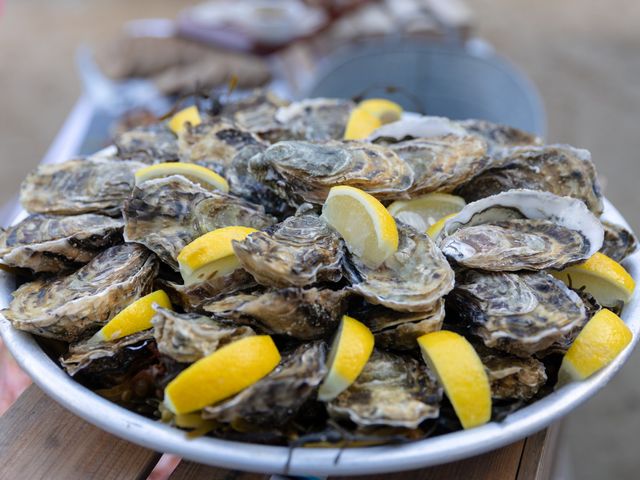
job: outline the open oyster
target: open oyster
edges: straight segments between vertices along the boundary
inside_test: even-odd
[[[563,145],[516,147],[505,149],[500,155],[495,166],[484,171],[457,189],[456,193],[470,202],[512,189],[528,189],[546,191],[562,196],[569,196],[582,200],[593,213],[599,216],[603,210],[602,194],[590,153],[586,150]]]
[[[152,321],[153,325],[153,335],[156,340],[159,351],[179,362],[186,363],[192,363],[214,352],[220,347],[244,337],[254,335],[254,331],[249,326],[236,326],[229,323],[225,323],[213,318],[195,314],[179,313],[157,306],[155,315]]]
[[[439,245],[444,254],[465,267],[494,271],[505,271],[559,269],[588,258],[601,248],[604,233],[600,222],[581,201],[568,197],[559,197],[550,193],[527,190],[511,190],[468,204],[454,217],[445,223],[439,239]]]
[[[363,264],[357,257],[351,256],[347,266],[347,273],[351,281],[353,290],[367,299],[370,303],[383,305],[394,310],[416,312],[432,310],[437,302],[454,287],[454,273],[444,256],[429,237],[404,224],[398,223],[399,243],[398,250],[377,269],[372,269]]]
[[[334,331],[343,315],[346,311],[349,292],[343,289],[338,291],[316,288],[305,289],[297,288],[286,288],[271,291],[242,294],[227,297],[221,300],[206,304],[203,309],[220,318],[225,318],[243,324],[247,324],[267,333],[283,334],[303,340],[321,338]]]
[[[249,171],[259,180],[266,184],[293,206],[306,202],[322,205],[333,185],[347,185],[357,187],[381,199],[405,198],[413,182],[413,172],[409,165],[390,149],[384,146],[353,142],[343,143],[334,141],[321,144],[292,141],[284,141],[271,146],[263,153],[252,158],[249,164]]]
[[[177,255],[187,244],[206,233],[220,227],[239,225],[261,229],[273,223],[274,219],[266,215],[261,207],[231,195],[209,191],[179,175],[144,182],[133,190],[132,196],[125,202],[123,211],[125,220],[124,236],[127,241],[141,243],[157,254],[161,260],[178,271]]]
[[[178,143],[176,135],[171,131],[165,123],[158,123],[156,124],[141,126],[119,134],[114,139],[114,144],[116,145],[118,158],[137,161],[149,164],[166,162],[177,161],[179,157],[178,152]]]
[[[103,215],[89,214],[66,217],[38,214],[33,214],[15,225],[8,228],[0,233],[0,256],[5,264],[16,267],[28,268],[36,272],[58,272],[76,268],[88,262],[104,249],[122,242],[123,222]]]
[[[636,251],[638,242],[637,239],[633,233],[622,226],[614,224],[609,222],[603,221],[602,224],[604,228],[604,241],[600,251],[614,260],[619,262]]]
[[[29,212],[62,215],[75,215],[85,213],[100,213],[112,216],[119,216],[123,202],[129,196],[134,185],[134,172],[146,166],[142,162],[88,158],[67,161],[63,163],[42,165],[28,175],[22,184],[20,194],[20,200],[24,208]]]
[[[233,247],[236,255],[243,267],[260,283],[267,286],[281,287],[294,286],[308,286],[323,281],[336,282],[342,277],[341,266],[344,251],[342,238],[320,217],[308,213],[291,217],[261,232],[254,232],[242,241],[233,241]]]
[[[203,409],[203,418],[215,420],[222,423],[239,424],[250,427],[280,427],[295,416],[304,403],[313,396],[326,374],[325,357],[326,348],[323,342],[315,342],[302,345],[284,357],[279,366],[267,376],[231,398],[220,403]]]
[[[7,309],[3,310],[3,314],[16,328],[47,337],[67,341],[75,341],[105,324],[116,314],[136,299],[150,292],[158,266],[156,257],[144,247],[134,244],[125,244],[112,247],[97,256],[86,265],[72,274],[51,279],[42,278],[22,285],[13,294],[14,298]]]
[[[353,384],[336,398],[327,404],[329,415],[338,419],[346,418],[361,426],[382,425],[409,428],[415,428],[425,420],[438,417],[439,405],[442,398],[442,390],[437,384],[434,374],[422,363],[412,358],[393,354],[375,349],[361,373]]]
[[[589,318],[586,306],[578,295],[563,283],[547,273],[492,273],[469,270],[456,274],[456,287],[447,298],[447,310],[457,314],[462,320],[472,326],[473,330],[483,341],[487,347],[499,349],[523,357],[528,357],[549,347],[576,328],[584,325]]]

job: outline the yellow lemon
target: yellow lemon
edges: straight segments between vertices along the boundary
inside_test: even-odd
[[[361,140],[367,138],[371,133],[382,125],[382,123],[379,118],[363,109],[356,107],[352,111],[347,122],[347,124],[344,135],[344,140]]]
[[[193,127],[199,125],[202,121],[198,110],[196,106],[190,106],[179,111],[172,116],[168,123],[169,128],[177,135],[181,133],[184,129],[186,123],[190,123]]]
[[[173,162],[168,162],[148,166],[136,171],[135,176],[135,181],[136,185],[152,179],[161,178],[173,175],[181,175],[209,190],[218,190],[226,193],[230,190],[228,183],[224,178],[208,168],[198,165],[189,163]]]
[[[432,226],[444,217],[447,217],[460,211],[466,204],[465,200],[461,197],[455,195],[443,193],[430,193],[410,200],[402,200],[396,201],[388,206],[388,210],[394,217],[403,222],[412,226],[421,232],[425,232]]]
[[[402,107],[396,103],[383,98],[373,98],[364,100],[358,104],[358,108],[365,110],[378,118],[382,124],[390,123],[398,120],[401,118],[403,111]]]

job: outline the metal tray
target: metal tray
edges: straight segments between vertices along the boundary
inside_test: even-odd
[[[156,451],[172,453],[193,461],[216,466],[247,471],[301,475],[347,475],[380,473],[407,470],[444,463],[479,454],[509,444],[542,429],[570,412],[605,386],[628,359],[637,341],[640,330],[640,300],[636,291],[631,301],[624,309],[622,317],[633,333],[633,341],[609,366],[587,380],[568,385],[529,406],[510,415],[500,423],[493,422],[480,427],[399,445],[347,449],[341,452],[334,448],[297,448],[293,450],[283,447],[235,442],[206,437],[190,440],[181,430],[140,416],[102,398],[74,381],[47,355],[30,334],[13,329],[9,322],[0,314],[0,335],[20,366],[28,373],[36,384],[61,405],[93,424],[115,435]],[[7,307],[16,281],[11,274],[0,270],[0,308]],[[640,252],[626,259],[624,265],[636,281],[640,281]],[[619,212],[606,200],[604,219],[630,227]],[[3,224],[14,223],[25,212],[5,210],[5,218],[0,218]]]

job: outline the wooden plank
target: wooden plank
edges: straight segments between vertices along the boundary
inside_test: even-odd
[[[117,438],[95,427],[69,412],[50,399],[38,387],[31,385],[0,419],[0,478],[7,479],[19,478],[57,480],[94,479],[145,479],[160,458],[159,454]]]
[[[222,469],[208,466],[188,461],[183,460],[174,471],[171,475],[169,480],[268,480],[270,475],[241,472]]]
[[[517,480],[550,480],[554,464],[559,438],[560,428],[560,424],[555,424],[547,429],[529,437],[526,440],[518,473]]]

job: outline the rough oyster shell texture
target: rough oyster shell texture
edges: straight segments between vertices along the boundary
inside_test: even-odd
[[[547,381],[547,376],[544,364],[540,361],[533,357],[521,358],[499,352],[493,352],[480,355],[488,375],[491,387],[492,398],[500,400],[510,399],[523,400],[529,400],[537,394],[540,389]]]
[[[153,124],[139,127],[118,134],[114,139],[114,144],[116,145],[118,158],[137,161],[149,164],[176,161],[179,159],[178,148],[178,142],[174,133],[164,124]]]
[[[300,139],[312,141],[322,141],[342,139],[351,111],[355,107],[355,103],[350,100],[327,98],[313,98],[291,103],[290,105],[280,107],[275,114],[275,120],[285,127],[288,139]]]
[[[616,261],[620,262],[637,250],[638,241],[634,234],[630,231],[623,227],[603,220],[602,224],[604,228],[604,241],[600,251]]]
[[[79,270],[69,275],[50,279],[41,278],[22,285],[14,293],[9,307],[2,312],[14,327],[46,337],[67,341],[76,341],[84,335],[96,330],[134,300],[150,292],[158,267],[157,258],[144,247],[134,244],[124,244],[107,249]]]
[[[17,224],[8,228],[0,233],[0,256],[5,264],[16,267],[28,268],[36,272],[57,272],[73,269],[87,263],[104,249],[122,242],[123,221],[98,214],[88,214],[66,217],[38,214],[32,214]]]

